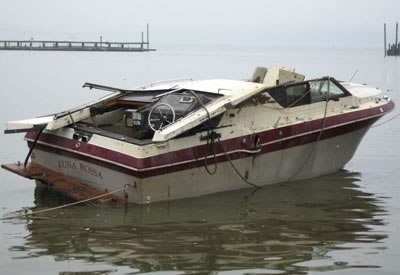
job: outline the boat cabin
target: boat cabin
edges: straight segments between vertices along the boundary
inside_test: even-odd
[[[352,95],[339,82],[332,78],[324,78],[305,81],[303,75],[296,73],[293,69],[274,66],[270,68],[257,68],[251,80],[247,81],[222,80],[182,81],[146,86],[133,90],[127,90],[94,84],[86,83],[84,87],[109,91],[114,93],[99,100],[68,111],[49,116],[28,120],[9,122],[5,133],[20,132],[25,132],[35,128],[40,129],[54,130],[69,126],[75,129],[73,139],[87,142],[93,134],[101,135],[140,145],[155,142],[162,142],[176,137],[190,135],[210,129],[218,126],[223,114],[229,109],[238,108],[256,99],[256,104],[267,105],[281,110],[328,100],[336,100]],[[256,98],[262,96],[262,101]]]

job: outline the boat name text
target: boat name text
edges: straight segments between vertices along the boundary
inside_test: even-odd
[[[89,175],[92,176],[96,177],[102,180],[103,180],[103,177],[101,172],[90,166],[86,164],[82,163],[77,163],[73,161],[67,160],[59,160],[58,163],[58,167],[61,169],[67,169],[71,170],[80,171]]]

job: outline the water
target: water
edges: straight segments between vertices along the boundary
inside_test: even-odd
[[[78,206],[43,214],[41,218],[0,221],[0,274],[128,274],[154,272],[165,274],[199,273],[228,274],[398,274],[398,260],[400,252],[400,195],[398,181],[400,174],[399,118],[369,131],[351,162],[344,169],[334,174],[307,181],[269,186],[254,193],[250,189],[192,199],[142,206],[131,205],[127,208],[113,208],[99,209],[86,206]],[[329,48],[228,48],[178,49],[174,48],[151,53],[64,53],[42,52],[0,52],[0,123],[2,130],[6,121],[33,117],[66,109],[98,97],[104,93],[79,88],[85,81],[130,88],[154,81],[190,77],[197,79],[212,78],[248,79],[256,66],[273,64],[292,65],[310,78],[328,75],[347,80],[358,70],[354,81],[389,89],[388,93],[396,102],[400,102],[400,58],[383,58],[381,49],[358,50]],[[39,210],[65,203],[65,198],[36,187],[33,182],[1,170],[0,216],[23,209]],[[28,150],[20,135],[1,135],[0,163],[8,163],[23,160]],[[399,113],[398,108],[383,120]]]

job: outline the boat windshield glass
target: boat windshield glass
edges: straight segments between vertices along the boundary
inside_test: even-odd
[[[326,79],[323,80],[309,81],[310,87],[310,91],[312,103],[316,102],[325,101],[329,90],[329,98],[332,99],[340,97],[343,97],[348,95],[345,91],[335,84],[334,81],[329,81]]]
[[[286,108],[308,104],[310,103],[309,87],[308,83],[300,83],[302,84],[291,85],[286,87],[282,86],[277,87],[270,90],[268,92],[280,105]]]
[[[268,90],[268,92],[279,104],[285,108],[299,106],[317,102],[325,101],[329,93],[329,99],[336,99],[340,97],[343,97],[351,95],[347,91],[338,84],[336,80],[320,79],[318,80],[313,80],[305,82],[298,83],[285,86],[278,86]]]

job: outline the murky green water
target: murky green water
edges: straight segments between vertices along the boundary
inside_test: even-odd
[[[46,213],[34,219],[19,219],[0,221],[0,274],[129,274],[151,272],[170,274],[192,273],[217,274],[313,274],[322,272],[336,274],[397,274],[400,251],[400,195],[398,181],[400,175],[399,118],[385,125],[371,129],[365,138],[353,160],[342,170],[334,174],[307,181],[269,186],[255,192],[250,189],[191,199],[142,206],[130,205],[125,208],[95,208],[87,206],[78,206]],[[84,80],[131,88],[143,83],[164,79],[187,77],[204,78],[245,78],[250,76],[254,66],[277,63],[296,66],[298,70],[314,77],[328,74],[348,80],[355,70],[359,70],[354,80],[390,89],[389,95],[400,103],[400,59],[382,59],[380,51],[274,49],[255,51],[246,49],[242,51],[162,51],[148,54],[58,53],[0,53],[1,126],[6,120],[21,119],[64,109],[99,95],[79,88]],[[35,183],[1,170],[0,216],[23,209],[40,210],[66,203],[65,199],[42,188],[35,188]],[[22,160],[27,152],[21,135],[1,135],[0,159],[2,163]],[[400,112],[396,110],[384,120]]]

